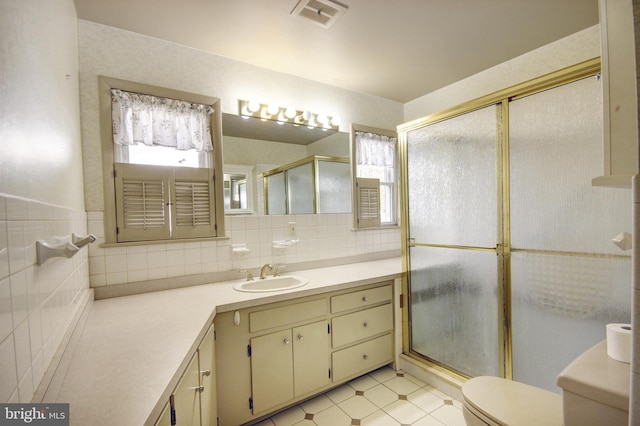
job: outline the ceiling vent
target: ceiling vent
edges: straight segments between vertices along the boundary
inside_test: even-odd
[[[330,0],[300,0],[294,9],[291,13],[292,14],[311,21],[324,28],[328,28],[341,16],[349,9],[345,6]]]

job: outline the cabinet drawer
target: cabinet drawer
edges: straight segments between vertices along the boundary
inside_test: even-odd
[[[360,311],[338,317],[332,319],[332,346],[335,348],[373,336],[393,329],[393,317],[391,304],[388,304]]]
[[[378,303],[391,300],[392,298],[392,288],[390,284],[385,286],[379,287],[354,292],[331,297],[331,312],[336,313],[346,311],[352,309],[366,307]]]
[[[392,361],[393,359],[393,334],[388,334],[336,352],[332,353],[333,379],[334,382],[357,375],[357,374]]]
[[[281,326],[294,324],[294,323],[319,317],[327,313],[327,304],[326,299],[319,299],[300,303],[282,306],[281,307],[254,312],[249,313],[249,320],[250,332],[255,332]]]

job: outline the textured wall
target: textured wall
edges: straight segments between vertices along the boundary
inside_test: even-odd
[[[351,122],[393,129],[402,122],[402,104],[384,99],[348,91],[301,78],[279,73],[186,47],[115,28],[79,20],[80,79],[83,151],[85,168],[85,202],[88,211],[103,211],[103,203],[101,153],[98,106],[98,76],[102,75],[221,98],[223,112],[237,114],[237,100],[241,98],[294,106],[300,109],[308,109],[341,115],[342,121],[341,131],[348,132]]]
[[[2,79],[0,88],[0,192],[71,208],[84,209],[78,97],[78,59],[77,20],[72,0],[2,0],[0,4],[0,75]]]

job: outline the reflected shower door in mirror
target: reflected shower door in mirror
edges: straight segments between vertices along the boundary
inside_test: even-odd
[[[253,184],[254,180],[253,166],[224,164],[224,198],[225,214],[253,214],[254,194]]]
[[[313,156],[338,157],[345,158],[348,166],[350,155],[349,134],[330,130],[310,129],[306,127],[261,120],[253,118],[244,118],[231,114],[222,114],[224,170],[226,174],[242,175],[234,170],[231,174],[229,167],[248,167],[247,175],[251,174],[251,185],[247,184],[246,191],[247,207],[238,209],[231,208],[231,197],[228,208],[225,198],[225,214],[266,214],[266,200],[264,195],[265,173]],[[321,165],[318,172],[321,177],[315,185],[304,185],[304,175],[297,184],[286,188],[283,175],[282,190],[278,193],[274,183],[269,182],[271,195],[279,198],[282,208],[275,207],[275,202],[270,203],[269,214],[288,214],[329,213],[320,209],[313,209],[313,202],[288,210],[284,207],[287,197],[304,200],[320,199],[330,197],[343,203],[342,198],[347,197],[346,204],[340,207],[340,213],[351,213],[351,180],[350,173],[344,174],[334,179],[333,163],[324,168],[325,164]]]
[[[348,158],[340,157],[328,157],[316,155],[269,171],[264,173],[265,213],[270,214],[300,214],[323,213],[351,213],[351,193],[350,189],[351,179],[350,163]]]

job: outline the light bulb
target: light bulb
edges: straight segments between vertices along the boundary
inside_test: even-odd
[[[272,105],[268,105],[267,110],[268,113],[273,116],[274,115],[275,115],[279,112],[280,108],[276,105],[270,104]]]
[[[341,120],[340,116],[333,116],[330,121],[333,126],[339,126],[341,124]]]
[[[260,108],[260,104],[256,101],[248,101],[247,105],[247,109],[248,111],[253,113],[257,112]]]
[[[285,111],[285,116],[290,119],[293,119],[297,114],[297,110],[296,112],[295,108],[288,107]]]
[[[288,121],[288,119],[285,113],[286,112],[280,112],[277,117],[278,123],[282,124],[283,123]]]

